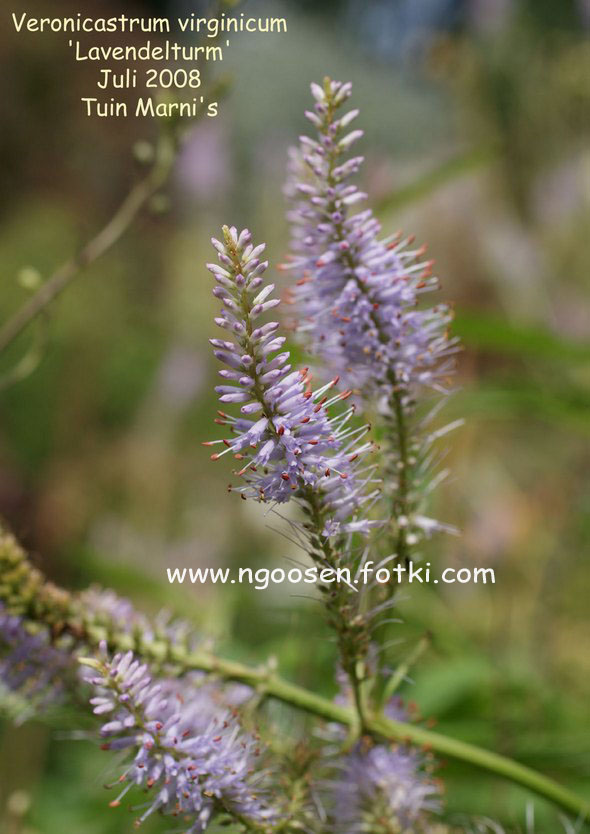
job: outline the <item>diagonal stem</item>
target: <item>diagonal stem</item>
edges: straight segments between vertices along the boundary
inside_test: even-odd
[[[61,265],[37,291],[4,325],[0,330],[0,354],[13,343],[28,326],[32,322],[45,311],[84,270],[106,252],[118,241],[131,225],[141,210],[158,189],[165,183],[171,170],[175,155],[173,139],[169,136],[163,134],[156,149],[156,159],[148,174],[131,189],[115,213],[101,230],[84,246],[80,252]]]

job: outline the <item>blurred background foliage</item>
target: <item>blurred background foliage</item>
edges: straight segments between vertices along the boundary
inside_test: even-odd
[[[249,226],[277,264],[286,250],[287,234],[281,190],[288,145],[304,130],[309,82],[325,75],[352,80],[365,131],[364,184],[385,227],[415,233],[436,260],[445,298],[456,300],[456,332],[464,341],[458,390],[446,412],[467,419],[449,443],[448,461],[455,477],[436,497],[438,517],[461,526],[463,537],[434,540],[426,556],[437,566],[494,566],[497,585],[408,589],[400,603],[399,643],[391,651],[401,658],[428,628],[435,639],[403,691],[440,730],[513,756],[587,795],[590,790],[590,617],[590,306],[588,300],[590,204],[590,5],[572,0],[304,0],[273,4],[244,3],[241,11],[287,16],[289,35],[234,37],[221,70],[234,76],[219,118],[195,125],[181,154],[169,190],[169,212],[146,212],[119,244],[80,278],[49,312],[0,358],[2,375],[10,372],[38,338],[42,346],[35,371],[0,392],[0,512],[51,577],[71,587],[109,585],[150,611],[168,605],[189,618],[227,654],[255,663],[277,654],[286,676],[333,694],[334,651],[316,603],[286,587],[172,587],[165,582],[165,566],[285,565],[293,547],[270,530],[260,508],[225,495],[228,472],[199,443],[218,433],[213,425],[215,368],[206,339],[214,333],[210,279],[202,264],[211,258],[208,240],[223,222]],[[0,29],[0,157],[4,176],[0,198],[1,318],[6,319],[48,275],[104,223],[139,172],[131,147],[154,133],[150,122],[87,119],[77,101],[92,87],[95,68],[73,63],[61,37],[17,37],[8,24]],[[0,725],[0,829],[8,834],[119,834],[131,829],[131,816],[106,810],[108,773],[97,747],[68,731],[77,722],[65,714],[46,724]],[[513,831],[524,831],[524,792],[450,761],[440,771],[448,786],[448,813],[487,813]],[[134,2],[123,10],[140,14],[202,11],[197,2]],[[14,11],[57,15],[54,2],[14,0]],[[555,812],[536,802],[538,831],[557,831]],[[121,14],[121,3],[85,3],[87,14]],[[145,830],[166,831],[166,821],[154,820]],[[64,0],[59,15],[79,10]],[[270,717],[284,722],[280,707]]]

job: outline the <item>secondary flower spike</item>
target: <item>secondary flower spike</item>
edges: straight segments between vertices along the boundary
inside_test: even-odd
[[[188,679],[186,684],[176,679],[153,680],[149,667],[129,653],[83,661],[89,668],[85,677],[96,692],[91,700],[94,713],[106,719],[101,729],[104,750],[130,751],[131,760],[119,780],[121,788],[120,795],[109,804],[115,808],[134,785],[144,788],[149,795],[142,814],[136,821],[136,828],[155,811],[184,819],[183,830],[190,834],[204,831],[216,813],[225,812],[249,822],[259,831],[266,831],[266,825],[279,816],[267,803],[262,788],[266,775],[257,762],[261,751],[257,739],[241,730],[234,712],[216,702],[215,689]]]
[[[400,234],[380,240],[381,226],[370,209],[356,210],[356,205],[367,197],[352,180],[364,158],[349,152],[364,131],[349,129],[359,110],[341,111],[351,92],[352,84],[326,79],[324,85],[311,84],[315,108],[305,114],[316,130],[315,137],[301,136],[299,149],[292,154],[287,193],[290,200],[291,245],[292,257],[287,265],[298,278],[295,296],[301,315],[300,329],[330,366],[350,382],[390,399],[394,391],[401,388],[408,391],[427,386],[442,390],[452,367],[449,357],[457,347],[446,335],[451,313],[443,304],[425,311],[416,307],[420,294],[438,288],[438,281],[432,274],[433,261],[424,260],[425,247],[412,248],[413,238],[402,239]]]
[[[232,437],[214,442],[225,448],[211,456],[215,460],[228,453],[241,463],[237,472],[244,482],[237,489],[244,496],[263,501],[285,502],[295,495],[304,498],[309,490],[321,492],[323,505],[329,509],[331,533],[346,519],[350,529],[359,529],[369,523],[351,517],[376,495],[367,489],[372,480],[372,466],[360,471],[358,464],[364,454],[372,449],[372,444],[364,439],[368,426],[351,427],[352,407],[331,417],[329,408],[349,396],[349,391],[334,393],[338,378],[312,392],[308,369],[293,369],[276,321],[260,323],[260,316],[279,305],[279,300],[272,297],[274,284],[264,284],[263,276],[268,264],[261,259],[265,245],[254,246],[249,232],[223,227],[223,242],[213,239],[220,264],[207,264],[217,283],[213,291],[224,307],[216,322],[232,339],[211,339],[215,356],[228,367],[219,372],[225,382],[215,388],[222,403],[240,405],[241,416],[235,417],[220,410],[218,424],[229,426]]]

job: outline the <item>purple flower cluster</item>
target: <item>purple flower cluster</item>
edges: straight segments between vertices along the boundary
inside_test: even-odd
[[[278,305],[279,300],[272,297],[274,284],[264,284],[262,277],[268,264],[260,259],[265,245],[253,246],[249,232],[223,227],[224,241],[213,240],[220,264],[207,264],[217,283],[213,292],[223,305],[222,313],[214,321],[234,339],[211,339],[215,354],[227,367],[219,372],[225,382],[215,388],[223,404],[240,404],[241,417],[234,417],[220,411],[218,423],[229,426],[233,437],[213,442],[226,447],[211,457],[215,460],[230,452],[241,463],[237,473],[244,481],[237,489],[244,496],[263,501],[285,502],[294,496],[305,498],[311,491],[320,494],[324,507],[329,509],[330,525],[325,532],[366,528],[369,522],[356,518],[357,511],[375,499],[376,491],[371,489],[373,468],[358,469],[361,458],[373,448],[364,438],[368,427],[351,427],[352,407],[333,416],[328,413],[331,406],[348,397],[351,392],[330,393],[339,380],[335,379],[313,392],[307,369],[292,369],[289,351],[284,349],[285,337],[278,334],[279,325],[275,320],[260,324],[260,317]]]
[[[51,645],[46,629],[30,634],[20,617],[6,613],[0,603],[0,683],[6,690],[18,694],[33,711],[39,711],[59,700],[63,693],[65,677],[72,668],[72,659],[67,653]]]
[[[355,109],[341,115],[340,110],[351,94],[351,84],[326,80],[323,87],[313,83],[311,88],[315,101],[314,111],[305,113],[318,132],[315,137],[301,136],[299,150],[293,153],[287,191],[292,207],[289,214],[292,232],[292,257],[287,266],[294,271],[297,281],[295,296],[301,316],[300,330],[333,369],[353,384],[390,400],[394,392],[415,393],[416,389],[430,387],[442,391],[452,367],[449,357],[455,350],[455,343],[448,338],[446,330],[451,317],[448,308],[441,305],[430,309],[417,309],[420,294],[439,288],[437,279],[432,276],[432,262],[423,260],[424,248],[411,249],[412,238],[402,240],[400,235],[380,240],[380,225],[369,209],[354,211],[354,207],[366,197],[351,180],[363,161],[362,156],[349,156],[350,147],[363,135],[361,130],[347,130],[359,112]]]
[[[278,813],[267,803],[264,787],[266,775],[259,761],[261,754],[258,739],[242,730],[237,721],[236,712],[218,701],[218,690],[197,680],[181,681],[174,679],[153,680],[149,668],[128,652],[109,659],[85,661],[90,667],[86,677],[97,693],[91,700],[95,714],[108,717],[101,730],[105,750],[130,750],[132,759],[119,780],[124,786],[119,796],[110,805],[115,808],[134,785],[144,788],[150,797],[135,825],[140,824],[155,811],[181,818],[187,834],[204,831],[215,816],[221,814],[229,815],[261,831],[266,831]]]
[[[414,750],[401,746],[393,748],[380,744],[364,749],[362,741],[342,762],[342,771],[333,790],[333,831],[337,834],[354,834],[369,831],[373,834],[393,834],[399,832],[422,831],[421,821],[426,813],[438,810],[437,787],[423,770],[420,755]]]

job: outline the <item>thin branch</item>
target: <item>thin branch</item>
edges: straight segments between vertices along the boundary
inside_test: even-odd
[[[84,246],[82,250],[59,267],[55,271],[41,286],[37,291],[4,325],[0,330],[0,354],[17,338],[87,267],[99,258],[117,242],[129,228],[138,214],[154,194],[168,179],[175,157],[174,141],[171,135],[163,133],[157,143],[155,160],[148,174],[133,186],[115,213],[101,231]]]

